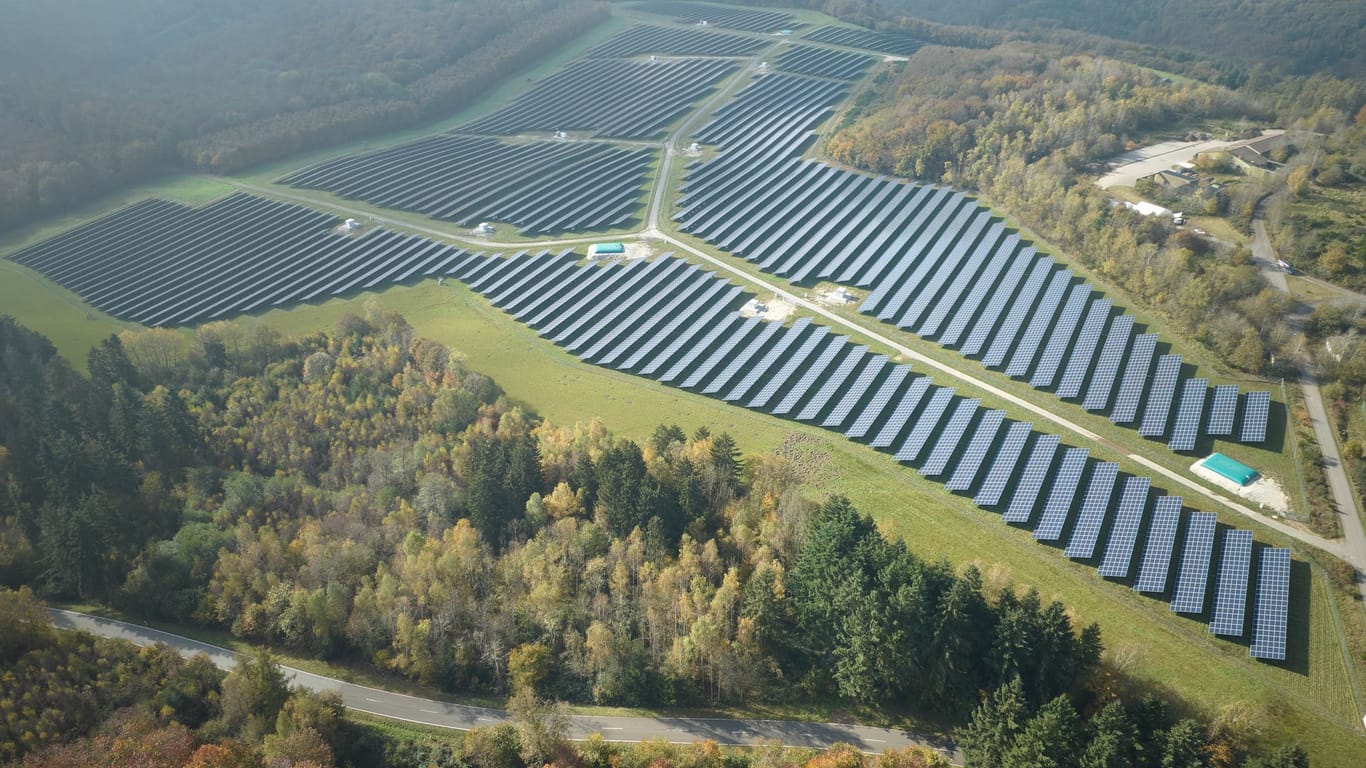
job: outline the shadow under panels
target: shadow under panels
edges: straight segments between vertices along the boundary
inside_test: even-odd
[[[9,258],[48,277],[109,315],[149,326],[186,325],[351,293],[383,285],[447,272],[474,255],[431,240],[380,229],[356,233],[342,231],[342,219],[297,206],[239,192],[197,209],[157,199],[145,200],[17,252]]]
[[[584,265],[574,253],[470,258],[453,273],[497,307],[581,359],[784,418],[815,424],[887,453],[950,490],[971,495],[977,505],[1001,511],[1003,521],[1029,529],[1037,540],[1062,549],[1062,556],[1100,568],[1101,575],[1155,596],[1171,596],[1173,611],[1203,618],[1212,612],[1211,631],[1226,637],[1243,638],[1251,627],[1258,633],[1250,652],[1258,658],[1284,659],[1283,632],[1288,581],[1250,571],[1250,531],[1223,530],[1220,552],[1240,553],[1240,559],[1211,562],[1216,536],[1212,515],[1183,510],[1180,498],[1152,493],[1150,479],[1121,474],[1117,464],[1095,460],[1085,448],[1063,446],[1057,436],[1040,433],[944,386],[804,317],[787,324],[742,315],[740,309],[752,295],[697,265],[673,257]],[[1257,598],[1250,612],[1240,608],[1255,591]],[[1267,567],[1280,567],[1275,554]]]

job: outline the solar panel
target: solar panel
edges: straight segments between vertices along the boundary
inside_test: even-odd
[[[1236,412],[1238,396],[1238,387],[1234,385],[1220,385],[1215,387],[1205,432],[1212,436],[1227,436],[1232,435]]]
[[[1136,418],[1141,396],[1149,381],[1148,377],[1156,347],[1157,338],[1156,334],[1143,334],[1136,337],[1125,368],[1123,378],[1111,412],[1110,418],[1113,423],[1130,423]]]
[[[1086,560],[1093,557],[1096,543],[1107,512],[1119,469],[1118,464],[1106,462],[1097,464],[1093,470],[1077,521],[1064,553],[1069,558]]]
[[[1089,457],[1088,448],[1067,448],[1052,484],[1039,521],[1033,533],[1034,539],[1044,541],[1053,541],[1058,539],[1066,522]]]
[[[910,366],[896,364],[874,393],[870,401],[865,405],[860,406],[860,410],[851,427],[845,431],[845,436],[851,439],[861,439],[888,408],[892,398],[898,393],[910,374]],[[922,386],[928,388],[928,379],[920,377],[926,383]]]
[[[1066,399],[1077,397],[1091,369],[1091,364],[1102,333],[1105,329],[1111,310],[1111,301],[1105,297],[1092,303],[1069,357],[1057,390],[1058,397]]]
[[[1118,315],[1111,323],[1083,401],[1083,408],[1087,410],[1102,410],[1108,405],[1120,367],[1132,336],[1133,317],[1129,315]]]
[[[1052,386],[1056,377],[1058,368],[1066,351],[1072,347],[1072,336],[1090,300],[1091,287],[1084,283],[1073,287],[1061,314],[1051,330],[1047,332],[1047,344],[1035,367],[1034,373],[1030,379],[1030,386],[1041,388]]]
[[[1267,425],[1269,413],[1270,392],[1249,392],[1244,397],[1244,406],[1239,441],[1244,443],[1255,442],[1263,442],[1266,437]]]
[[[920,469],[920,475],[929,477],[938,476],[943,472],[956,452],[969,425],[980,409],[978,399],[965,399],[958,404],[924,464]]]
[[[778,364],[798,342],[805,337],[811,324],[809,318],[800,318],[786,333],[782,333],[775,343],[756,364],[751,365],[735,386],[722,398],[728,402],[741,400],[758,384],[758,380]],[[709,387],[704,393],[715,391]]]
[[[1012,302],[1010,293],[998,293],[993,298],[992,305],[999,301],[1009,303],[1012,307],[995,335],[991,337],[990,345],[982,360],[983,365],[990,368],[998,367],[1014,349],[1020,328],[1034,306],[1037,298],[1054,266],[1052,260],[1035,256],[1031,260],[1033,265],[1028,278]],[[963,349],[963,354],[975,354],[969,349],[986,344],[986,338],[991,332],[990,324],[980,323]]]
[[[993,506],[999,502],[1009,480],[1012,475],[1031,432],[1032,424],[1027,422],[1016,422],[1010,426],[1002,443],[994,458],[987,475],[978,493],[974,498],[974,503],[983,507]]]
[[[870,349],[866,346],[860,346],[850,350],[841,361],[831,376],[825,380],[821,387],[807,403],[796,417],[801,421],[808,421],[816,418],[835,395],[853,375],[858,366],[868,360],[867,354]]]
[[[1285,660],[1291,558],[1289,549],[1268,548],[1261,551],[1259,561],[1250,653],[1252,657],[1263,659]]]
[[[1211,555],[1216,527],[1216,518],[1214,514],[1194,512],[1190,514],[1185,542],[1180,558],[1177,584],[1171,604],[1171,610],[1176,612],[1198,614],[1203,611]]]
[[[948,491],[966,490],[973,484],[989,449],[993,445],[1004,419],[1004,412],[1000,410],[990,410],[984,414],[963,455],[959,460],[952,475],[945,486]]]
[[[850,412],[865,395],[867,390],[885,369],[888,359],[888,355],[878,355],[864,368],[852,386],[845,390],[843,397],[823,422],[822,426],[829,428],[837,428],[845,422]]]
[[[1027,308],[1030,313],[1030,322],[1012,351],[1009,363],[1006,369],[1006,375],[1011,377],[1022,376],[1029,371],[1039,347],[1043,342],[1047,332],[1059,310],[1060,305],[1073,276],[1070,270],[1064,269],[1054,274],[1042,299],[1036,304]],[[990,354],[983,362],[989,365]]]
[[[1131,477],[1126,479],[1121,492],[1121,498],[1107,545],[1098,571],[1101,576],[1122,578],[1128,575],[1135,545],[1147,502],[1151,481],[1145,477]]]
[[[783,416],[789,414],[814,387],[825,380],[825,375],[835,364],[836,360],[848,350],[851,345],[846,337],[832,335],[812,364],[771,411],[773,415]]]
[[[915,425],[894,457],[898,461],[912,461],[916,460],[925,443],[947,409],[954,394],[954,388],[938,388],[917,419]]]
[[[1171,437],[1168,444],[1170,449],[1176,451],[1190,451],[1194,449],[1198,436],[1206,398],[1208,393],[1208,380],[1201,378],[1194,378],[1184,382]]]
[[[930,380],[921,376],[908,389],[905,395],[901,397],[892,413],[886,420],[876,436],[870,441],[869,446],[876,448],[884,448],[891,445],[909,422],[930,386]]]
[[[1240,637],[1244,634],[1245,615],[1252,544],[1252,532],[1247,530],[1230,530],[1224,537],[1222,554],[1212,616],[1209,628],[1214,635]]]
[[[1152,523],[1144,549],[1139,573],[1134,585],[1136,591],[1154,593],[1161,593],[1166,591],[1171,560],[1180,519],[1182,498],[1173,496],[1161,496],[1156,499]]]
[[[1180,370],[1181,362],[1181,355],[1168,354],[1159,358],[1157,370],[1149,390],[1148,399],[1139,431],[1140,435],[1146,437],[1159,437],[1165,433]]]
[[[756,395],[747,403],[745,407],[760,409],[765,407],[777,396],[779,389],[790,389],[797,384],[793,379],[799,367],[812,361],[813,355],[820,346],[826,342],[830,330],[825,327],[817,327],[806,339],[796,351],[790,355],[768,379]]]
[[[1011,496],[1010,503],[1002,518],[1004,522],[1026,522],[1030,517],[1050,468],[1060,440],[1057,435],[1040,435],[1034,445],[1021,477]]]

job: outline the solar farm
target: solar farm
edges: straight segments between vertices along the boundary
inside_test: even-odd
[[[469,135],[441,135],[366,154],[339,158],[284,177],[280,182],[301,188],[325,190],[341,197],[421,214],[469,227],[487,220],[510,223],[528,235],[612,229],[626,225],[639,215],[639,199],[656,152],[647,148],[626,148],[599,142],[532,141],[516,143]],[[587,189],[579,185],[585,179],[598,180]]]
[[[687,26],[642,23],[601,42],[508,102],[448,132],[319,163],[280,177],[279,184],[469,227],[485,221],[511,225],[528,237],[646,227],[645,192],[667,146],[706,145],[709,156],[688,159],[670,214],[677,230],[801,288],[828,281],[862,293],[856,306],[869,327],[884,324],[932,342],[961,364],[963,357],[1114,423],[1131,426],[1156,449],[1193,453],[1218,439],[1263,444],[1272,412],[1270,394],[1211,384],[1103,292],[1037,249],[969,195],[951,189],[846,170],[806,157],[820,126],[884,55],[910,56],[919,40],[841,27],[818,27],[801,36],[767,36],[801,26],[791,14],[757,9],[715,15],[715,7],[661,0],[641,9],[688,21]],[[1205,619],[1214,635],[1246,641],[1257,659],[1285,660],[1290,600],[1290,551],[1254,542],[1250,531],[1227,528],[1141,477],[956,389],[806,316],[787,324],[740,313],[755,294],[689,260],[670,255],[587,264],[569,248],[503,257],[375,226],[349,227],[338,215],[238,192],[198,208],[156,199],[136,203],[10,255],[114,317],[150,326],[184,326],[431,277],[459,279],[507,315],[581,360],[783,419],[824,428],[877,450],[1112,581],[1168,602],[1175,613]],[[680,122],[720,88],[734,86],[703,125]]]
[[[705,21],[707,25],[752,32],[771,33],[794,28],[798,24],[793,16],[784,12],[753,9],[724,8],[679,0],[651,0],[638,6],[640,10],[662,16],[671,17],[686,23],[699,24]]]
[[[1002,511],[1002,521],[1031,529],[1036,540],[1062,545],[1065,557],[1098,566],[1103,576],[1127,582],[1137,562],[1136,590],[1161,596],[1172,583],[1171,610],[1196,616],[1211,612],[1210,632],[1240,639],[1256,626],[1263,641],[1249,652],[1258,659],[1285,658],[1283,601],[1288,599],[1288,581],[1251,573],[1252,532],[1217,528],[1214,514],[1183,511],[1181,498],[1153,493],[1149,477],[1120,477],[1119,464],[1094,459],[1086,448],[1062,445],[1058,436],[1036,432],[1029,423],[1014,422],[903,364],[898,364],[803,316],[790,325],[743,316],[739,310],[749,297],[741,287],[673,255],[605,264],[584,264],[577,254],[544,252],[533,257],[505,258],[477,256],[462,261],[449,273],[544,338],[591,363],[642,376],[748,408],[821,426],[884,452],[985,508]],[[1250,594],[1257,598],[1250,614],[1243,610]],[[1220,558],[1213,560],[1216,538],[1220,543]],[[1274,564],[1281,555],[1262,555]],[[1289,551],[1260,547],[1261,553]]]
[[[1194,452],[1203,436],[1227,436],[1229,392],[1220,395],[1221,411],[1205,419],[1210,392],[1207,380],[1184,377],[1180,354],[1163,354],[1152,367],[1158,339],[1139,330],[1107,297],[1029,244],[964,192],[839,169],[801,156],[814,139],[813,129],[847,92],[843,83],[782,73],[759,78],[719,112],[695,137],[722,150],[718,158],[690,166],[674,218],[681,230],[799,285],[828,281],[868,291],[859,311],[965,355],[1066,400],[1081,400],[1085,410],[1107,412],[1115,424],[1130,424],[1140,417],[1139,435],[1165,440],[1173,451]],[[1253,443],[1265,441],[1268,393],[1245,394],[1238,440]]]
[[[138,203],[13,254],[10,258],[69,288],[95,307],[115,317],[150,326],[186,325],[346,294],[379,286],[442,273],[469,253],[432,240],[380,229],[357,234],[341,233],[342,219],[294,205],[238,192],[200,209],[154,199]]]

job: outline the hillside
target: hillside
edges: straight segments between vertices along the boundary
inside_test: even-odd
[[[314,0],[248,1],[230,4],[141,0],[115,5],[86,0],[53,5],[30,0],[19,0],[8,8],[0,33],[0,221],[0,229],[168,170],[228,171],[322,145],[393,129],[451,112],[605,17],[605,7],[582,0],[534,0],[513,4],[474,0],[435,4],[418,0],[318,2]]]
[[[1063,28],[1152,45],[1182,49],[1195,54],[1230,59],[1251,68],[1258,65],[1292,74],[1330,73],[1340,77],[1359,77],[1366,73],[1366,5],[1345,0],[1318,0],[1290,3],[1267,0],[1136,0],[1122,4],[1097,0],[963,0],[949,4],[933,0],[884,0],[883,5],[889,10],[948,24],[993,27],[1048,29]]]

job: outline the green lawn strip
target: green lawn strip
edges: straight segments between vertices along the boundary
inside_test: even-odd
[[[382,306],[404,312],[419,332],[460,350],[471,367],[493,376],[515,401],[524,402],[555,423],[568,424],[598,417],[614,432],[640,441],[661,421],[679,422],[688,431],[705,424],[714,431],[731,430],[746,452],[774,450],[790,434],[804,435],[831,463],[807,481],[811,494],[845,493],[923,555],[960,564],[979,561],[988,574],[1008,573],[1015,583],[1037,585],[1045,596],[1063,599],[1082,621],[1100,621],[1112,654],[1122,655],[1135,679],[1173,689],[1210,714],[1231,701],[1243,700],[1276,712],[1287,732],[1315,732],[1324,744],[1350,745],[1356,716],[1349,697],[1322,692],[1351,690],[1343,679],[1343,663],[1330,620],[1317,599],[1307,610],[1305,637],[1291,640],[1310,658],[1337,661],[1312,663],[1304,673],[1249,660],[1243,645],[1212,638],[1203,622],[1173,616],[1164,602],[1138,595],[1122,585],[1104,583],[1091,566],[1073,563],[1035,542],[1027,532],[1002,525],[995,514],[984,512],[879,453],[827,431],[758,414],[632,376],[586,364],[550,345],[461,286],[425,284],[378,293]],[[360,312],[364,299],[357,298],[266,315],[262,320],[286,332],[304,332],[329,327],[344,311]]]
[[[111,334],[136,326],[119,321],[91,307],[74,294],[33,271],[8,260],[0,260],[0,314],[11,315],[30,328],[48,337],[61,355],[65,357],[75,369],[85,371],[89,349]]]

